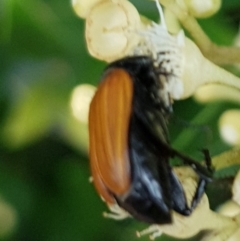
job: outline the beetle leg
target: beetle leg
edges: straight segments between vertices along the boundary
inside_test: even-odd
[[[203,149],[202,151],[204,155],[205,166],[203,166],[199,163],[198,162],[196,166],[196,161],[191,165],[195,172],[198,174],[200,178],[199,182],[200,184],[201,179],[205,180],[207,182],[205,183],[210,182],[212,181],[212,177],[213,171],[211,159],[209,152],[207,149]]]
[[[203,177],[202,175],[197,169],[195,170],[198,175],[199,175],[199,179],[196,191],[195,192],[194,196],[192,200],[191,207],[192,210],[196,207],[202,197],[203,193],[204,195],[205,188],[209,180],[206,179],[204,175]],[[202,151],[205,157],[205,161],[206,167],[211,174],[213,171],[211,159],[209,152],[207,149],[203,149]]]
[[[212,166],[212,162],[210,154],[208,149],[202,149],[202,151],[204,155],[205,159],[205,163],[207,168],[209,171],[209,172],[213,173],[214,170]]]
[[[139,237],[150,234],[149,238],[152,240],[154,240],[156,238],[161,236],[163,232],[162,231],[159,225],[151,225],[151,226],[141,231],[137,231],[136,233],[137,237]]]
[[[173,204],[173,209],[178,212],[184,215],[188,215],[192,212],[199,202],[204,194],[207,183],[212,181],[212,176],[213,170],[211,164],[211,158],[207,149],[203,149],[202,151],[205,157],[205,163],[206,167],[201,165],[201,164],[187,156],[170,147],[169,146],[169,150],[172,155],[172,156],[176,156],[180,158],[184,163],[192,167],[193,169],[199,177],[199,179],[196,190],[191,202],[191,206],[190,208],[186,206],[186,201],[185,197],[180,196],[180,200],[177,198],[173,198],[174,203]],[[180,188],[177,182],[179,182],[177,181],[172,172],[171,177],[172,182],[174,182],[173,186],[175,190],[172,190],[172,193],[176,192],[177,196],[177,193],[181,193],[181,185]]]
[[[195,208],[198,204],[202,197],[205,191],[205,188],[208,182],[204,179],[203,180],[200,176],[199,182],[198,180],[197,188],[195,192],[194,196],[191,203],[191,211],[195,209]]]
[[[123,209],[117,204],[112,204],[110,205],[109,203],[108,207],[110,211],[110,213],[107,212],[103,212],[103,216],[106,218],[108,218],[116,220],[121,220],[125,219],[129,217],[131,217],[130,214]]]
[[[183,188],[175,173],[171,171],[170,174],[171,187],[172,203],[173,206],[172,207],[175,211],[183,215],[190,215],[192,209],[188,207],[186,197],[185,197]]]
[[[205,157],[205,161],[207,166],[207,168],[198,162],[187,156],[183,154],[172,148],[171,147],[170,151],[172,155],[172,156],[176,156],[180,158],[184,163],[192,167],[195,172],[203,179],[207,182],[211,182],[212,180],[212,170],[211,165],[208,164],[210,161],[211,160],[209,154],[204,150]]]
[[[189,211],[189,214],[193,211],[201,199],[205,191],[205,188],[208,182],[211,182],[212,178],[211,178],[213,171],[211,163],[211,158],[207,149],[203,149],[202,151],[205,157],[205,163],[206,167],[203,166],[199,163],[194,160],[175,150],[173,150],[174,154],[183,160],[183,162],[191,166],[198,175],[199,177],[199,179],[196,190],[191,203],[191,206],[188,211]]]

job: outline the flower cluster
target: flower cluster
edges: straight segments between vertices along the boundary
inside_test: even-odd
[[[178,72],[180,75],[178,79],[181,79],[182,86],[177,94],[176,89],[172,90],[172,95],[174,99],[183,99],[193,95],[199,86],[205,85],[211,83],[219,83],[240,89],[240,83],[239,78],[226,71],[205,58],[200,50],[193,41],[181,34],[175,35],[176,41],[173,40],[174,36],[169,34],[168,30],[165,26],[164,20],[158,26],[145,18],[141,17],[136,8],[128,0],[120,0],[90,1],[85,5],[85,1],[78,1],[74,0],[73,5],[74,9],[79,16],[85,18],[86,27],[85,36],[89,53],[94,57],[109,62],[127,56],[144,54],[156,57],[160,51],[170,52],[170,56],[173,59],[178,58],[178,66],[174,65],[174,70],[181,68]],[[200,16],[209,16],[209,12],[214,13],[219,9],[220,1],[210,1],[213,3],[206,6],[212,6],[212,11],[207,8],[205,12],[201,7],[199,13],[195,13],[199,7],[198,1],[168,1],[161,1],[164,6],[168,9],[178,11],[182,10],[184,17],[193,15]],[[167,22],[171,22],[172,17],[168,17]],[[162,38],[165,44],[159,43]],[[196,2],[196,9],[192,8]],[[175,56],[171,55],[174,51]],[[162,15],[160,20],[164,19]],[[189,17],[187,20],[191,20]]]

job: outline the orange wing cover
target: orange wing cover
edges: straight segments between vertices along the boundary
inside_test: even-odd
[[[130,75],[124,70],[119,68],[115,68],[106,73],[98,88],[90,106],[89,119],[90,158],[91,168],[93,178],[95,186],[99,194],[107,203],[113,203],[114,201],[112,194],[121,195],[127,192],[130,186],[131,177],[130,174],[130,166],[128,148],[128,134],[131,111],[132,111],[133,86],[133,82]]]

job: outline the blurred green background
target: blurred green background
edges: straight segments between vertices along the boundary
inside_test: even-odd
[[[69,1],[53,0],[0,0],[0,240],[9,241],[91,241],[110,240],[114,241],[137,240],[134,230],[140,230],[148,226],[133,220],[127,220],[119,222],[102,218],[101,212],[108,210],[97,195],[89,180],[90,173],[87,152],[87,125],[78,121],[72,116],[70,108],[70,99],[72,91],[78,84],[87,83],[97,85],[99,77],[106,64],[90,57],[87,52],[84,37],[84,21],[75,15]],[[218,102],[202,105],[191,99],[174,103],[175,121],[170,126],[171,140],[175,147],[200,160],[203,156],[199,150],[203,147],[208,147],[212,155],[218,154],[230,148],[220,140],[217,127],[218,118],[224,110],[234,107],[239,108],[238,104]],[[224,0],[222,10],[212,18],[199,21],[204,29],[214,42],[221,44],[231,45],[238,31],[240,16],[240,0],[234,0],[228,1]],[[155,20],[159,18],[154,4],[143,0],[135,0],[134,2],[141,13]],[[163,236],[157,240],[174,240]],[[148,240],[147,236],[139,240]],[[232,67],[227,67],[236,72]]]

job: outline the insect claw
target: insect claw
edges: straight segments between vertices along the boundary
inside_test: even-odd
[[[155,232],[151,235],[150,234],[150,238],[149,236],[150,240],[156,240],[154,239],[162,235],[162,231],[160,231],[160,228],[159,230]]]
[[[124,210],[117,205],[108,205],[108,206],[110,210],[110,212],[103,212],[103,216],[106,218],[108,218],[116,220],[122,220],[126,218],[130,217],[129,213]]]
[[[162,230],[161,232],[160,226],[156,225],[153,225],[149,227],[148,228],[141,231],[136,231],[136,235],[139,239],[142,236],[150,234],[149,238],[151,239],[149,240],[153,240],[158,237],[162,235]]]
[[[105,212],[103,212],[103,217],[106,218],[117,220],[122,220],[128,217],[128,215],[122,214],[117,214]]]

